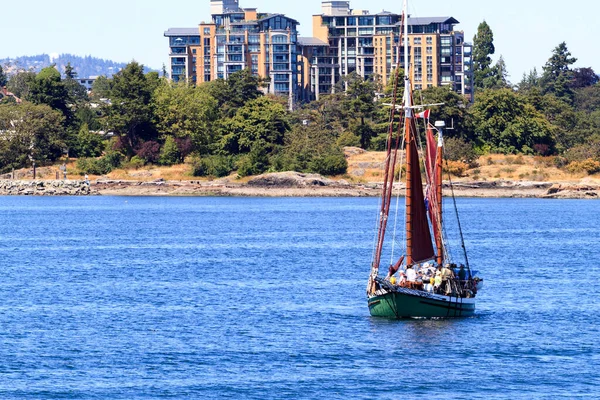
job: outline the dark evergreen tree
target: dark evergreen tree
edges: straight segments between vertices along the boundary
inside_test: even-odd
[[[474,86],[476,89],[480,89],[484,88],[484,79],[492,74],[491,65],[492,61],[490,55],[495,54],[495,48],[493,42],[493,32],[485,20],[478,27],[477,33],[474,38],[473,57],[473,74]]]

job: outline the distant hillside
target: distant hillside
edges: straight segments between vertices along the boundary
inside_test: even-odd
[[[18,71],[24,70],[37,72],[46,67],[56,64],[59,70],[64,74],[65,66],[70,62],[74,68],[79,78],[86,78],[104,75],[109,77],[116,73],[126,66],[126,63],[121,63],[97,58],[90,56],[83,57],[70,54],[53,55],[43,54],[32,56],[25,56],[9,59],[0,59],[0,64],[9,75]],[[146,72],[157,71],[150,68],[146,67]]]

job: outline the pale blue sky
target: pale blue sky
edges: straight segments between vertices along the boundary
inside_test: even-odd
[[[43,53],[73,53],[79,55],[89,55],[124,62],[134,59],[158,70],[168,59],[167,39],[163,37],[163,32],[170,27],[193,27],[202,21],[210,20],[209,0],[146,1],[138,0],[109,0],[97,1],[63,0],[56,2],[38,0],[22,1],[2,1],[2,27],[0,35],[0,58]],[[416,0],[410,1],[409,12],[414,16],[453,16],[462,23],[457,26],[471,41],[479,23],[485,19],[495,34],[496,57],[504,56],[512,82],[518,82],[523,74],[536,66],[540,72],[555,46],[564,40],[574,56],[579,59],[575,67],[591,67],[600,73],[600,54],[599,49],[600,27],[596,17],[600,14],[600,3],[595,0],[572,0],[567,2],[556,0]],[[312,15],[321,13],[321,0],[276,1],[272,0],[240,0],[240,7],[257,7],[259,12],[282,13],[301,21],[300,32],[302,36],[312,36]],[[378,12],[384,10],[401,13],[402,0],[352,0],[352,8]]]

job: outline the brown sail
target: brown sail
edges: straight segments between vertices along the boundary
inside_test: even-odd
[[[413,118],[406,118],[406,140],[407,162],[407,189],[406,208],[407,224],[406,228],[407,232],[407,264],[416,263],[434,258],[435,254],[433,249],[431,236],[428,221],[422,182],[417,145],[415,136],[416,128],[415,123]]]
[[[441,164],[442,149],[434,136],[432,126],[428,124],[427,133],[427,148],[426,161],[428,188],[426,195],[428,204],[428,210],[429,216],[433,230],[437,252],[437,262],[441,265],[443,258],[443,247],[441,233],[442,213],[441,174],[442,162]]]

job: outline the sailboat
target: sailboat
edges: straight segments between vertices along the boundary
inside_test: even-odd
[[[414,112],[424,106],[413,106],[411,83],[409,77],[408,51],[407,0],[404,0],[403,22],[404,32],[404,84],[403,105],[396,105],[396,98],[399,91],[399,71],[396,72],[391,108],[383,186],[372,263],[367,288],[368,305],[371,316],[399,319],[404,318],[437,318],[468,317],[474,315],[478,282],[470,268],[466,251],[464,253],[466,264],[456,268],[450,257],[443,223],[442,180],[444,144],[443,132],[445,125],[441,120],[433,126],[426,119],[426,147],[423,152],[426,187],[424,191],[418,142],[417,119],[424,116]],[[387,276],[379,276],[391,207],[396,173],[401,164],[405,166],[406,195],[405,220],[405,253],[396,260],[393,251]],[[404,146],[404,162],[399,161],[399,150]],[[397,112],[402,109],[403,119],[399,120]],[[395,246],[397,240],[387,240],[388,244]],[[460,235],[462,241],[462,231],[458,216]],[[465,250],[463,239],[462,246]]]

